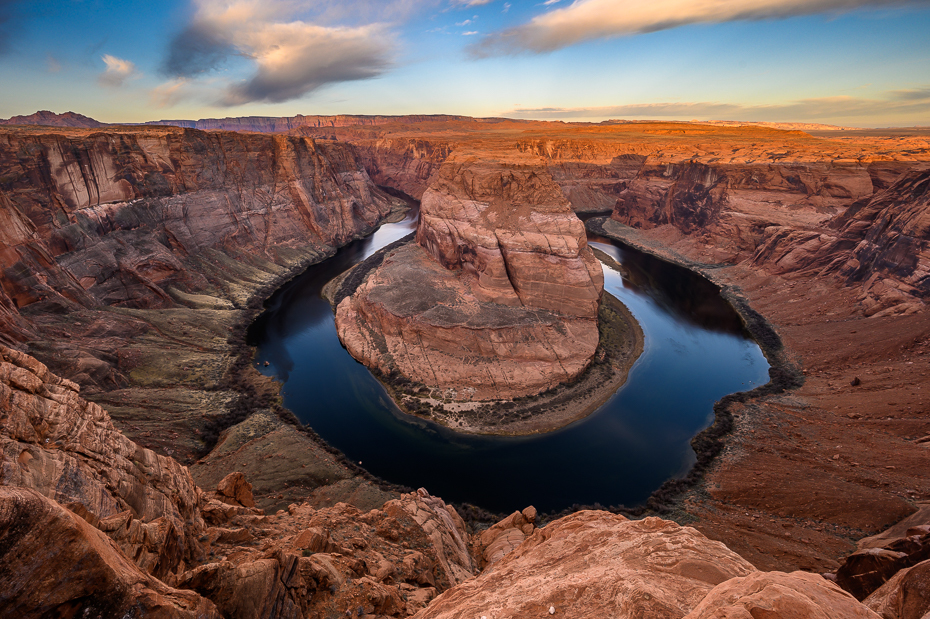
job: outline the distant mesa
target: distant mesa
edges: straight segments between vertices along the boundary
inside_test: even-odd
[[[59,127],[86,128],[98,128],[107,126],[107,124],[77,113],[69,111],[62,114],[58,114],[47,110],[43,110],[27,116],[14,116],[5,120],[0,120],[0,125],[29,125]]]

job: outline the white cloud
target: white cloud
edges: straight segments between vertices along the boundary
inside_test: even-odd
[[[450,5],[457,7],[469,7],[480,6],[488,4],[495,0],[450,0]]]
[[[254,73],[247,79],[227,85],[219,99],[221,105],[233,106],[253,102],[280,102],[299,98],[327,84],[376,77],[385,71],[392,63],[394,43],[386,26],[377,23],[358,26],[325,26],[295,18],[302,4],[291,0],[239,0],[231,2],[216,0],[199,0],[197,12],[191,24],[174,38],[164,66],[165,73],[171,78],[195,78],[221,68],[233,58],[245,58],[254,63]],[[407,0],[388,4],[400,11],[428,0]],[[322,1],[316,8],[327,11],[338,3]],[[373,4],[365,0],[354,4],[369,7]]]
[[[190,80],[186,78],[175,78],[156,87],[150,91],[150,98],[155,106],[161,108],[171,107],[190,96],[189,90]]]
[[[478,31],[469,31],[461,33],[464,36],[470,36],[477,35],[478,33]]]
[[[133,78],[138,76],[134,63],[105,53],[102,59],[106,65],[106,70],[98,77],[98,81],[105,86],[119,87],[128,79]]]
[[[527,51],[539,53],[551,51],[589,40],[652,32],[689,24],[786,17],[800,15],[849,10],[868,6],[877,7],[911,4],[930,4],[929,0],[653,0],[646,2],[639,0],[574,0],[571,5],[536,16],[528,23],[487,36],[472,52],[477,56]]]

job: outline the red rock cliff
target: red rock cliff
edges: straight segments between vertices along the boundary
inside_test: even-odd
[[[236,260],[288,268],[370,231],[392,208],[393,199],[377,190],[346,145],[304,138],[150,128],[94,133],[83,131],[48,133],[43,129],[0,132],[0,291],[0,331],[8,337],[23,338],[25,326],[15,311],[41,302],[43,308],[105,305],[137,308],[174,306],[179,295],[205,291],[238,305],[245,302],[231,278],[222,276],[224,260]]]

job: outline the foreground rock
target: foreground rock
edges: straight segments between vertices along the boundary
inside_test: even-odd
[[[490,161],[467,155],[451,155],[423,196],[416,244],[393,251],[337,309],[337,330],[352,356],[387,375],[399,374],[434,391],[433,398],[464,401],[499,400],[535,394],[575,378],[587,367],[598,344],[597,313],[603,285],[602,269],[586,243],[584,229],[546,170],[530,157],[509,156],[508,160]]]
[[[744,577],[734,578],[716,586],[685,619],[698,619],[749,618],[764,617],[768,619],[878,619],[877,615],[838,587],[818,575],[802,572],[788,574],[780,572],[758,572]]]
[[[901,570],[864,600],[864,604],[884,619],[923,619],[930,611],[930,560],[919,563],[912,567]]]
[[[475,579],[467,582],[442,595],[417,615],[417,619],[473,616],[502,617],[535,616],[600,617],[632,618],[637,617],[680,618],[696,606],[713,587],[729,579],[755,572],[754,567],[721,544],[707,539],[693,529],[655,518],[634,521],[602,512],[583,511],[561,519],[535,532],[518,548],[501,559]]]
[[[80,398],[77,385],[52,374],[44,365],[27,355],[0,345],[0,485],[32,489],[61,504],[69,506],[110,535],[141,568],[162,579],[183,570],[184,566],[199,558],[200,551],[195,538],[203,531],[204,525],[199,509],[200,494],[187,469],[174,460],[138,446],[116,430],[103,408]]]
[[[75,514],[33,490],[0,486],[0,561],[4,567],[0,572],[0,616],[25,618],[74,616],[97,617],[149,616],[170,619],[220,619],[221,615],[212,602],[191,591],[173,589],[141,570],[123,554],[114,542]]]

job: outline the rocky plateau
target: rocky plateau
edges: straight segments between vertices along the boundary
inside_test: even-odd
[[[928,276],[930,139],[920,132],[819,132],[681,123],[568,124],[428,118],[402,122],[390,118],[374,123],[251,125],[274,134],[154,127],[55,128],[17,125],[0,128],[0,555],[0,614],[14,616],[312,617],[359,616],[875,617],[922,618],[930,611],[928,591],[930,420]],[[382,286],[409,272],[435,277],[440,291],[480,314],[483,304],[553,316],[564,322],[593,321],[590,306],[601,295],[574,212],[602,213],[588,228],[705,274],[748,316],[762,316],[777,336],[770,344],[774,387],[727,398],[715,408],[721,450],[697,474],[654,495],[635,519],[588,509],[555,519],[525,508],[488,527],[426,492],[393,488],[348,462],[287,416],[274,383],[255,373],[242,334],[274,287],[405,206],[380,186],[420,199],[424,215],[416,243],[398,250],[358,290],[370,299],[391,300]],[[546,283],[540,260],[569,278]],[[414,329],[413,312],[384,330]],[[563,240],[544,255],[537,250],[550,235]]]

